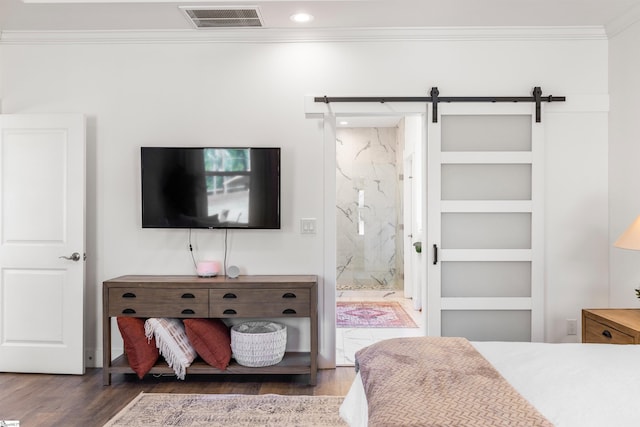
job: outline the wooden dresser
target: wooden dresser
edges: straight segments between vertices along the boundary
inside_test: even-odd
[[[640,309],[582,309],[582,343],[588,343],[632,344],[640,344]]]
[[[315,385],[317,377],[318,335],[317,291],[317,275],[288,275],[240,276],[234,279],[224,277],[202,278],[195,276],[141,276],[129,275],[103,281],[103,385],[110,385],[112,373],[133,373],[124,354],[112,360],[111,351],[112,317],[125,316],[145,318],[153,317],[246,319],[253,318],[309,318],[310,352],[287,352],[281,362],[276,365],[264,367],[244,367],[232,361],[224,372],[197,359],[187,370],[187,375],[202,374],[309,374],[309,384]],[[162,359],[151,369],[150,374],[172,374],[173,370]]]

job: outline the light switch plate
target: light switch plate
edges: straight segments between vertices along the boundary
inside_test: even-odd
[[[316,219],[314,218],[304,218],[302,219],[301,220],[301,234],[315,234],[316,232]]]

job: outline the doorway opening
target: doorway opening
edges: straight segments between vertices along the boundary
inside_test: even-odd
[[[424,335],[420,278],[417,274],[420,254],[414,243],[421,241],[421,209],[422,187],[416,184],[416,170],[420,162],[416,162],[416,150],[420,150],[422,124],[419,119],[401,116],[340,117],[336,121],[336,316],[337,321],[336,340],[336,366],[354,365],[354,352],[377,341],[395,337]]]

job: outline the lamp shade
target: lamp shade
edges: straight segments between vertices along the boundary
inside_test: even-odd
[[[640,215],[635,220],[627,229],[617,240],[614,244],[614,246],[623,249],[640,250]]]

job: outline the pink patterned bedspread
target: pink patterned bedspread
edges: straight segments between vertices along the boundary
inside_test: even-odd
[[[464,338],[420,337],[390,339],[369,346],[356,353],[356,368],[360,371],[368,403],[370,427],[415,426],[528,426],[553,426],[500,375],[490,363]]]

